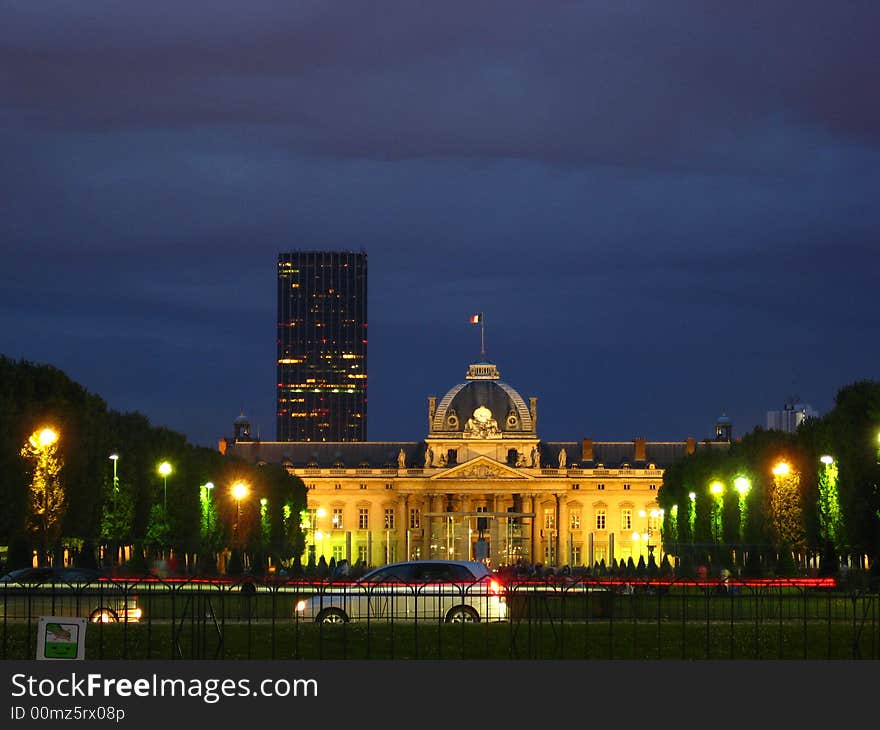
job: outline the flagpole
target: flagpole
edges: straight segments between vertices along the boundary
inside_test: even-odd
[[[483,313],[480,314],[481,336],[481,359],[486,360],[485,339],[485,318]]]

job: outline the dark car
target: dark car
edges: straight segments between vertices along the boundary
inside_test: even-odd
[[[34,620],[42,616],[83,616],[94,622],[139,621],[142,613],[137,604],[137,595],[124,586],[106,579],[99,570],[67,567],[39,567],[13,570],[0,578],[0,617],[7,621]]]

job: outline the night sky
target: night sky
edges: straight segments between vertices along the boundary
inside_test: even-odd
[[[840,386],[880,376],[877,287],[880,270],[880,2],[547,1],[451,2],[267,1],[0,0],[0,355],[57,366],[119,411],[139,411],[201,445],[216,446],[243,408],[261,438],[275,439],[276,254],[297,249],[366,250],[369,263],[369,440],[419,440],[427,434],[427,396],[442,396],[480,355],[480,329],[467,318],[484,311],[488,356],[524,398],[538,397],[538,435],[545,440],[678,440],[708,437],[723,411],[741,437],[794,396],[827,413]]]

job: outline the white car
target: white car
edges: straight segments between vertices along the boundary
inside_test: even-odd
[[[0,577],[0,621],[31,621],[42,615],[61,616],[85,616],[93,623],[138,622],[142,617],[142,612],[138,605],[138,596],[124,585],[104,578],[99,571],[83,568],[39,567],[19,569]]]
[[[297,618],[324,623],[343,623],[353,620],[392,620],[450,622],[503,621],[508,616],[504,588],[497,576],[484,563],[473,561],[438,560],[419,560],[389,564],[375,569],[350,583],[329,583],[315,586],[316,593],[297,601],[295,608]]]

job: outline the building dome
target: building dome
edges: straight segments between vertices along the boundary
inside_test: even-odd
[[[234,437],[235,441],[247,441],[251,440],[250,431],[251,426],[250,421],[245,415],[243,409],[239,416],[233,421],[234,433]]]
[[[484,361],[480,361],[469,366],[465,381],[451,388],[438,402],[430,420],[430,436],[454,436],[460,438],[503,438],[506,434],[522,436],[535,434],[534,415],[525,401],[515,389],[501,381],[498,369],[494,364]]]

